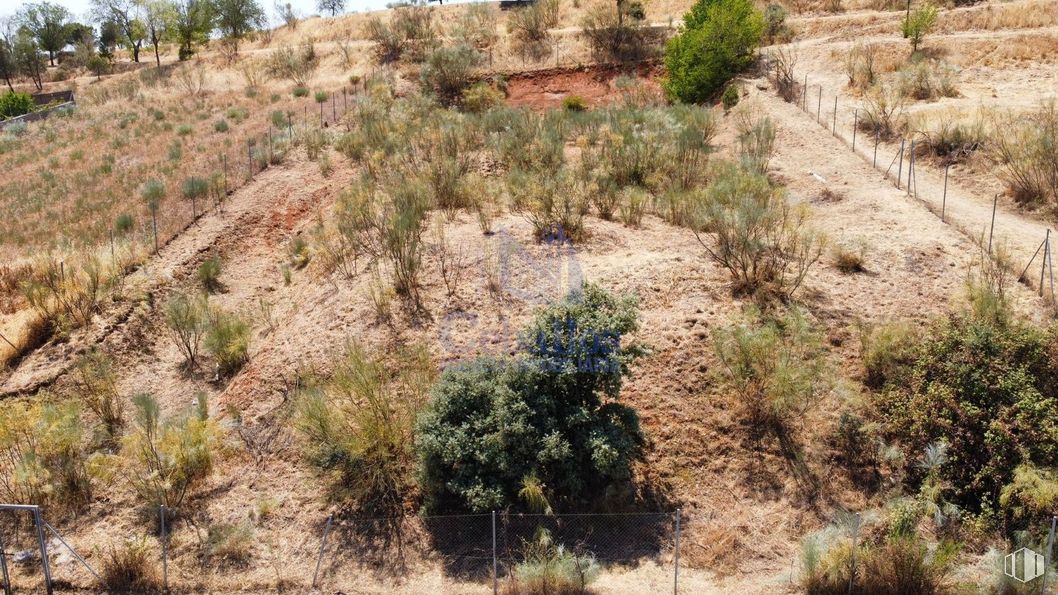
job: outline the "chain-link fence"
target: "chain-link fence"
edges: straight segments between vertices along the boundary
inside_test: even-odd
[[[291,586],[323,592],[348,591],[352,580],[369,590],[387,590],[386,585],[401,585],[403,591],[419,592],[416,581],[425,575],[440,577],[449,591],[486,593],[524,590],[550,592],[563,586],[586,587],[595,592],[679,592],[680,511],[650,513],[572,514],[520,514],[501,512],[444,516],[409,516],[398,518],[358,518],[333,515],[321,520],[315,539],[311,534],[285,553],[287,559],[261,556],[253,563],[260,567],[274,566],[283,570],[267,588]],[[104,585],[99,573],[115,543],[132,542],[117,536],[80,533],[76,544],[46,522],[37,506],[0,506],[0,566],[5,593],[59,590],[94,590]],[[153,537],[140,543],[150,551],[149,565],[158,573],[159,586],[177,592],[201,587],[203,555],[189,556],[186,544],[181,555],[175,557],[170,544],[178,530],[165,524],[171,516],[161,509]],[[251,564],[244,564],[242,570],[252,573]],[[177,540],[188,543],[186,534]],[[91,554],[86,560],[79,552]]]

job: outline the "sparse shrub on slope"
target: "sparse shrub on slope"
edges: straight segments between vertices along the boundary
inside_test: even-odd
[[[995,128],[1003,132],[994,136],[994,145],[1004,169],[1004,176],[1008,190],[1018,202],[1027,203],[1049,202],[1058,205],[1058,108],[1053,101],[1043,105],[1038,111],[1027,116],[1000,119]]]
[[[434,389],[431,400],[419,418],[416,441],[425,509],[432,513],[447,511],[484,511],[518,505],[519,493],[530,476],[546,488],[548,501],[570,508],[599,500],[602,494],[624,494],[631,478],[630,464],[641,456],[644,440],[636,411],[617,402],[628,367],[641,350],[622,344],[622,337],[637,327],[636,303],[632,298],[614,296],[592,284],[540,312],[520,336],[518,356],[508,359],[476,359],[447,369]],[[615,496],[626,503],[628,498]]]
[[[297,426],[304,438],[304,451],[311,464],[325,477],[333,499],[350,504],[366,514],[379,516],[400,515],[412,491],[414,470],[413,433],[415,418],[427,399],[434,372],[429,355],[422,350],[401,352],[391,363],[353,343],[329,377],[313,384],[299,395]]]
[[[197,364],[200,345],[207,328],[208,304],[204,297],[192,296],[178,293],[171,297],[164,307],[164,321],[170,338],[179,349],[185,360],[187,368],[194,368]]]
[[[826,388],[825,352],[820,335],[798,311],[789,311],[777,320],[761,320],[754,314],[748,322],[717,333],[716,338],[716,351],[723,368],[725,378],[738,395],[745,419],[754,430],[784,439],[808,410],[820,401]]]
[[[240,315],[228,312],[216,307],[211,307],[208,312],[207,321],[207,327],[203,339],[204,346],[217,362],[219,372],[224,375],[234,374],[249,358],[248,354],[250,343],[250,324]]]
[[[533,540],[523,546],[523,560],[514,567],[513,575],[503,590],[504,595],[573,595],[590,593],[587,586],[598,578],[600,568],[593,555],[569,549],[561,544],[555,544],[548,530],[540,530]]]
[[[464,91],[470,84],[473,71],[480,61],[480,55],[474,48],[462,46],[440,48],[429,55],[421,71],[421,77],[424,87],[432,91],[442,105],[448,106],[456,104],[461,98]]]
[[[77,507],[90,502],[91,486],[85,465],[85,430],[79,406],[73,401],[55,404],[10,402],[0,408],[0,500],[6,503],[31,504],[44,506]]]
[[[750,294],[765,300],[772,298],[787,299],[798,290],[809,270],[821,257],[825,247],[825,239],[808,227],[807,214],[804,208],[789,205],[781,190],[772,187],[763,175],[729,164],[719,164],[707,189],[693,194],[691,225],[699,240],[714,260],[730,272],[736,293]]]
[[[928,595],[938,595],[951,592],[950,577],[959,549],[952,542],[943,542],[932,548],[919,536],[913,532],[906,535],[891,536],[878,542],[859,542],[854,553],[851,543],[846,539],[827,544],[820,535],[809,537],[803,544],[801,586],[808,595],[842,595],[851,592],[884,595],[901,595],[909,593]]]
[[[159,403],[149,393],[134,396],[135,423],[130,432],[123,438],[120,452],[116,455],[101,455],[93,458],[93,472],[105,478],[117,473],[126,480],[153,514],[163,504],[176,515],[184,503],[211,474],[221,443],[220,427],[209,418],[205,395],[200,395],[196,409],[169,420],[162,420]]]
[[[678,35],[669,40],[665,56],[667,77],[663,85],[670,98],[689,103],[701,103],[712,99],[718,95],[729,80],[751,63],[753,53],[760,41],[764,28],[762,15],[749,0],[698,0],[684,18],[684,28]]]
[[[124,414],[124,402],[117,389],[116,378],[110,357],[100,350],[94,348],[75,359],[72,370],[73,375],[74,396],[95,415],[103,427],[106,442],[116,441],[125,423]]]
[[[156,565],[156,553],[149,547],[146,538],[138,540],[130,540],[119,546],[111,546],[101,557],[99,582],[101,587],[112,593],[147,593],[159,590],[161,586]]]
[[[538,1],[512,11],[508,17],[507,28],[513,39],[515,47],[523,57],[529,56],[535,59],[540,59],[550,53],[550,47],[547,42],[550,38],[549,29],[558,26],[560,5],[559,0],[538,0]]]
[[[266,67],[268,74],[277,79],[288,79],[298,88],[305,87],[309,79],[319,64],[319,57],[315,50],[314,42],[310,39],[306,41],[296,48],[290,47],[282,47],[275,50],[270,54]]]
[[[916,53],[926,35],[932,32],[937,20],[937,8],[929,2],[927,2],[917,7],[906,16],[902,23],[902,34],[908,40],[912,47],[912,54]]]

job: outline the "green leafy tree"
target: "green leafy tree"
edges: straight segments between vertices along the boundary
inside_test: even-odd
[[[266,14],[262,6],[255,0],[217,0],[215,5],[217,13],[216,26],[227,41],[233,45],[234,49],[238,51],[238,44],[251,33],[267,24]]]
[[[12,19],[5,17],[0,19],[0,75],[4,80],[8,87],[10,92],[14,92],[13,83],[13,79],[18,76],[18,67],[14,51],[15,29]]]
[[[68,43],[68,29],[70,18],[70,13],[64,6],[46,2],[27,4],[18,12],[18,20],[21,26],[32,35],[41,49],[48,53],[50,63],[53,67],[55,56]]]
[[[538,485],[550,502],[571,507],[598,500],[601,495],[618,493],[631,479],[630,463],[641,456],[644,439],[635,410],[617,401],[631,362],[643,350],[622,345],[622,337],[637,328],[637,307],[633,297],[615,297],[597,286],[589,285],[540,312],[519,338],[519,354],[512,358],[482,358],[445,370],[418,422],[417,445],[425,504],[427,511],[481,511],[519,505],[519,493],[529,484]]]
[[[100,55],[109,60],[113,59],[115,49],[119,43],[122,34],[119,26],[114,21],[106,20],[99,24],[98,49]]]
[[[911,44],[913,53],[917,52],[925,36],[932,31],[936,23],[937,15],[937,8],[928,2],[916,8],[906,16],[902,24],[902,31],[903,35]]]
[[[98,23],[112,22],[121,30],[122,42],[132,54],[134,62],[139,62],[139,54],[146,37],[146,32],[142,22],[138,17],[138,9],[137,0],[92,0],[92,13]]]
[[[664,87],[669,96],[682,102],[699,103],[714,98],[730,79],[751,63],[753,52],[759,43],[764,29],[763,17],[750,0],[698,0],[684,18],[684,29],[669,41],[665,55],[667,74]]]
[[[173,21],[169,15],[175,8],[173,3],[167,0],[138,0],[138,5],[147,40],[153,48],[156,59],[156,65],[160,68],[160,54],[159,47],[161,42],[169,36],[166,26]]]
[[[17,71],[20,75],[30,78],[37,90],[43,90],[43,75],[47,66],[41,53],[41,49],[32,35],[27,32],[22,32],[17,37],[12,47]]]
[[[178,53],[180,61],[186,61],[194,55],[195,47],[208,42],[210,32],[214,29],[216,22],[216,12],[212,3],[207,0],[176,0],[171,11],[167,14],[169,21],[166,25],[166,29],[170,37],[179,47]]]

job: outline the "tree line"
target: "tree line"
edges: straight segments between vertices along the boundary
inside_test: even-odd
[[[56,60],[69,45],[74,49],[71,58],[75,65],[102,75],[112,63],[119,48],[128,52],[133,62],[140,63],[143,50],[152,51],[156,65],[161,66],[161,44],[171,43],[177,46],[180,61],[188,60],[215,35],[235,53],[240,42],[256,31],[268,25],[267,13],[258,0],[92,0],[88,23],[77,22],[65,6],[46,1],[25,4],[14,16],[0,18],[0,77],[12,92],[16,80],[29,79],[38,90],[42,89],[47,66],[56,66]],[[333,16],[344,9],[344,0],[319,0],[318,9]],[[288,26],[297,20],[290,6],[277,3],[276,10]]]

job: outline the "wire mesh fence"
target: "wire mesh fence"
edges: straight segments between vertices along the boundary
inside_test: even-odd
[[[608,573],[622,574],[645,566],[651,568],[651,591],[679,592],[680,511],[651,513],[579,514],[519,514],[500,512],[444,516],[409,516],[398,518],[356,518],[331,515],[314,526],[315,539],[310,535],[282,559],[256,560],[283,568],[285,577],[276,579],[276,587],[297,585],[303,588],[333,591],[348,589],[351,580],[388,584],[406,583],[427,572],[435,573],[460,590],[503,592],[512,584],[587,584]],[[79,534],[76,543],[44,520],[37,506],[0,507],[0,581],[5,593],[62,590],[91,590],[106,587],[99,573],[116,544],[137,542],[126,535]],[[175,591],[200,588],[203,573],[216,572],[202,552],[189,556],[186,544],[182,555],[174,556],[170,543],[177,531],[191,531],[190,525],[175,530],[170,511],[159,510],[159,524],[152,524],[146,544],[161,587]]]
[[[980,233],[980,240],[990,257],[1000,241],[996,231],[999,195],[993,196],[989,220],[965,218],[957,222],[949,207],[949,187],[952,183],[950,162],[945,163],[943,173],[925,170],[928,182],[920,187],[919,156],[930,148],[931,139],[921,133],[898,131],[892,139],[876,124],[873,128],[860,105],[840,114],[839,93],[824,92],[824,85],[812,83],[809,74],[799,75],[793,71],[791,58],[779,51],[765,60],[765,67],[780,96],[814,119],[816,123],[844,142],[854,153],[883,173],[883,177],[908,196],[920,201],[944,223],[958,227],[973,238]],[[1023,269],[1015,264],[1011,272],[1020,273],[1018,280],[1037,291],[1038,295],[1053,309],[1058,302],[1058,295],[1054,289],[1052,252],[1050,228],[1040,229],[1042,241]],[[1015,240],[1024,248],[1022,231],[1013,225]],[[1039,277],[1029,274],[1034,265],[1039,267]],[[1001,241],[1010,242],[1010,233]],[[892,150],[891,160],[885,153]],[[890,150],[890,141],[896,146]]]

